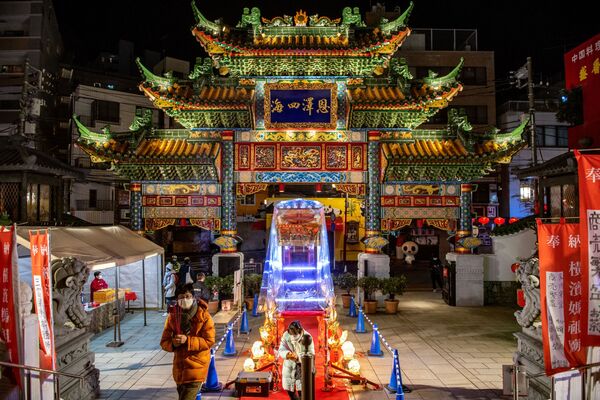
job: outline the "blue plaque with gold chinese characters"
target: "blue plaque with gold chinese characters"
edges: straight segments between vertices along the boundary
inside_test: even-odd
[[[270,129],[284,128],[307,129],[335,129],[337,120],[337,109],[336,84],[330,83],[266,83],[265,88],[265,102],[264,106],[265,114],[265,128]]]

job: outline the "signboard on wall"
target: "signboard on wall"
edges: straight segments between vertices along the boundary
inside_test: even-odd
[[[583,110],[583,124],[569,128],[569,148],[581,148],[583,143],[589,142],[587,147],[596,147],[600,144],[597,136],[597,132],[600,127],[600,113],[597,112],[597,105],[600,101],[600,33],[564,54],[566,88],[570,90],[576,87],[581,87],[583,94],[582,104]]]
[[[337,85],[333,83],[268,83],[264,85],[265,90],[264,105],[265,129],[290,129],[335,129],[337,121]]]

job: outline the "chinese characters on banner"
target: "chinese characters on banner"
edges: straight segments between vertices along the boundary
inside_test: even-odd
[[[580,140],[584,138],[592,139],[591,147],[596,147],[600,146],[600,138],[592,132],[597,132],[600,127],[600,113],[597,112],[597,106],[600,102],[600,33],[585,42],[577,46],[564,54],[565,74],[566,89],[571,90],[576,87],[581,87],[583,94],[583,115],[584,123],[573,127],[569,127],[569,148],[577,148],[581,147]]]
[[[580,263],[580,252],[581,244],[579,230],[579,224],[566,224],[563,219],[557,224],[543,224],[538,220],[538,235],[541,300],[542,329],[545,371],[548,376],[552,375],[570,368],[586,364],[586,349],[582,342],[583,333],[582,328],[582,309],[585,302],[582,281],[582,271]]]
[[[49,261],[49,246],[48,231],[42,233],[35,231],[29,231],[32,269],[32,279],[35,309],[38,316],[39,325],[40,355],[40,367],[46,369],[55,369],[53,327],[51,292],[51,277]]]
[[[17,319],[16,300],[18,298],[14,288],[18,288],[18,275],[16,265],[16,235],[15,226],[8,230],[5,226],[0,226],[0,339],[6,343],[9,358],[9,362],[19,364],[19,349],[17,333],[20,325]],[[17,369],[13,369],[15,381],[20,385],[20,375]]]
[[[583,279],[584,293],[587,298],[582,309],[584,317],[583,321],[584,342],[585,346],[600,346],[600,155],[585,155],[575,150],[578,167],[579,198],[581,234],[581,264],[583,272]]]

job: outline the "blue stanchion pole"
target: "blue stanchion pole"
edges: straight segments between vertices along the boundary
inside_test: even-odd
[[[355,331],[357,333],[366,333],[367,331],[365,328],[365,324],[364,320],[363,311],[364,310],[360,309],[358,311],[357,323]]]
[[[252,310],[252,315],[253,317],[257,317],[259,316],[258,311],[258,306],[259,296],[257,292],[255,295],[254,293],[254,298]]]
[[[357,317],[356,305],[355,302],[354,297],[351,297],[351,301],[350,305],[349,312],[348,316],[353,317]]]
[[[250,331],[248,318],[247,313],[246,306],[244,303],[241,319],[240,328],[239,332],[244,334],[248,334]]]
[[[206,380],[196,398],[196,400],[200,398],[200,392],[220,392],[222,389],[222,385],[219,381],[215,361],[215,353],[214,349],[211,349],[211,357],[207,376]]]
[[[390,381],[386,388],[391,392],[396,394],[396,400],[404,400],[404,388],[403,388],[398,350],[395,348],[393,355],[393,367],[392,372],[390,377]]]
[[[380,338],[377,324],[373,324],[373,331],[370,350],[368,351],[368,355],[373,356],[382,357],[383,355],[380,344]]]
[[[233,326],[230,324],[228,327],[226,339],[225,348],[223,354],[225,356],[236,356],[237,352],[235,348],[235,344],[233,334]]]

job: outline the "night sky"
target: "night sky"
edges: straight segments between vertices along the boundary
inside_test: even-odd
[[[479,36],[479,50],[495,50],[497,79],[505,79],[508,73],[524,64],[527,56],[532,55],[537,80],[542,72],[544,81],[551,77],[551,82],[559,80],[563,69],[562,56],[564,52],[600,32],[600,15],[592,10],[592,2],[578,1],[561,2],[556,5],[546,2],[524,0],[518,1],[431,1],[417,0],[408,25],[414,28],[477,28]],[[189,0],[150,1],[128,0],[78,1],[54,0],[59,24],[67,52],[75,64],[86,65],[96,57],[100,51],[116,51],[118,39],[126,39],[134,42],[139,55],[145,48],[163,52],[168,55],[192,61],[203,54],[200,46],[191,35],[190,28],[194,22]],[[359,6],[363,14],[376,2],[363,1],[349,1],[315,0],[293,1],[287,0],[265,1],[214,0],[210,1],[197,0],[198,7],[208,19],[213,20],[222,17],[230,26],[237,23],[244,7],[258,6],[266,18],[285,14],[294,15],[297,9],[303,9],[310,15],[316,13],[333,18],[340,17],[343,6]],[[389,10],[398,5],[404,10],[408,5],[408,1],[386,2]]]

